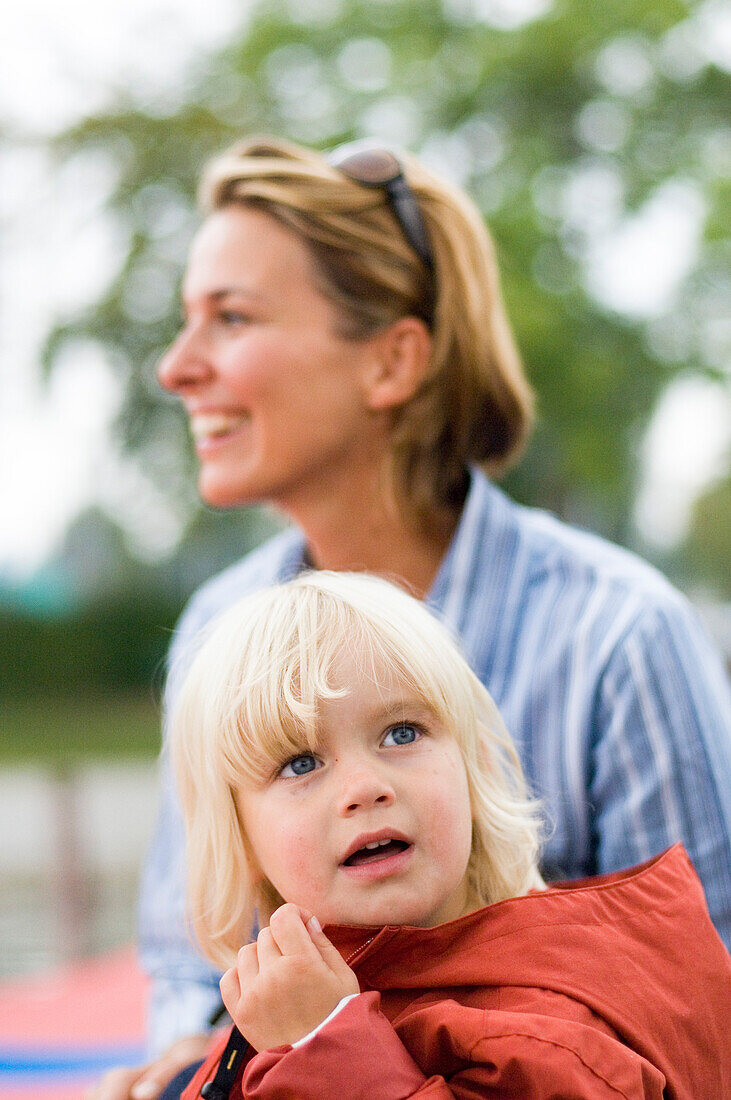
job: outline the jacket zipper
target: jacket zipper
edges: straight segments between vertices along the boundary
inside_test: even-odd
[[[364,944],[360,945],[346,960],[346,965],[350,966],[357,957],[369,947],[376,937],[375,935],[367,939]]]
[[[388,929],[392,934],[398,932],[398,926],[385,926],[369,938],[361,945],[345,960],[347,965],[351,966],[353,962],[366,952],[367,948],[381,935],[384,930]]]

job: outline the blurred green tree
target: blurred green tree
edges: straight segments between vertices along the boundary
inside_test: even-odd
[[[162,399],[154,381],[154,365],[179,324],[177,287],[196,218],[193,195],[201,167],[208,157],[245,132],[271,132],[322,148],[366,134],[407,145],[464,185],[479,202],[496,238],[507,302],[529,375],[539,393],[540,422],[526,458],[507,483],[519,500],[546,506],[623,542],[631,541],[629,518],[637,473],[637,443],[660,393],[679,369],[722,377],[724,349],[719,339],[723,149],[728,137],[723,74],[707,45],[713,5],[670,0],[617,0],[603,4],[569,0],[521,5],[533,18],[517,19],[521,6],[493,0],[267,0],[253,7],[240,31],[225,49],[200,59],[179,92],[154,103],[127,91],[113,108],[72,128],[53,143],[58,158],[100,158],[114,176],[106,207],[127,241],[124,263],[96,303],[58,326],[48,339],[45,360],[49,371],[69,340],[88,339],[110,348],[124,382],[125,400],[118,424],[120,446],[192,514],[192,466],[185,428],[176,404]],[[651,203],[668,194],[690,205],[703,227],[692,268],[666,307],[615,310],[595,282],[597,251]],[[619,274],[629,296],[637,271]]]
[[[729,551],[731,527],[731,475],[712,483],[696,502],[689,535],[684,548],[686,557],[694,575],[722,600],[731,601],[731,565]]]

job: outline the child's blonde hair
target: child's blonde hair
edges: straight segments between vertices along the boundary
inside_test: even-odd
[[[249,845],[237,810],[235,790],[247,781],[266,782],[288,758],[300,752],[318,750],[318,703],[348,693],[333,685],[333,671],[343,651],[354,657],[365,676],[375,680],[387,667],[408,693],[437,715],[458,742],[465,760],[473,820],[472,848],[467,870],[471,896],[477,906],[522,894],[541,883],[537,867],[539,840],[538,804],[529,798],[516,750],[491,697],[469,667],[443,626],[417,601],[392,584],[370,575],[322,572],[304,574],[290,582],[246,597],[215,620],[185,677],[172,721],[171,744],[186,825],[189,899],[193,930],[201,950],[213,962],[227,968],[250,934],[256,909],[263,924],[282,901],[269,883],[254,881]]]

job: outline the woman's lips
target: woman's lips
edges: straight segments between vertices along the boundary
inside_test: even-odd
[[[247,413],[238,415],[210,413],[190,415],[190,428],[197,452],[201,455],[210,453],[226,443],[234,436],[238,434],[250,424],[250,417]]]

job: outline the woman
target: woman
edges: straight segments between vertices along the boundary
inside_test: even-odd
[[[199,488],[206,503],[224,508],[266,501],[292,521],[292,526],[196,593],[175,635],[168,686],[169,706],[204,625],[242,594],[311,567],[375,572],[395,580],[428,603],[458,635],[475,672],[496,700],[517,742],[529,780],[546,803],[553,825],[542,867],[548,877],[574,877],[626,868],[682,839],[699,873],[718,929],[728,937],[731,919],[728,699],[723,670],[685,602],[658,574],[626,552],[510,501],[486,479],[515,461],[529,429],[532,403],[502,306],[493,251],[480,215],[467,197],[409,157],[400,162],[387,152],[341,150],[329,158],[273,139],[251,139],[214,161],[203,183],[205,220],[194,243],[184,283],[185,326],[159,367],[161,385],[185,403],[200,464]],[[180,1036],[200,1032],[218,1000],[217,975],[196,955],[185,929],[183,844],[179,807],[166,766],[160,817],[142,888],[142,954],[153,977],[153,1043],[158,1051]],[[203,1055],[201,1036],[185,1039],[147,1068],[123,1072],[95,1094],[104,1100],[155,1096],[178,1068]]]

